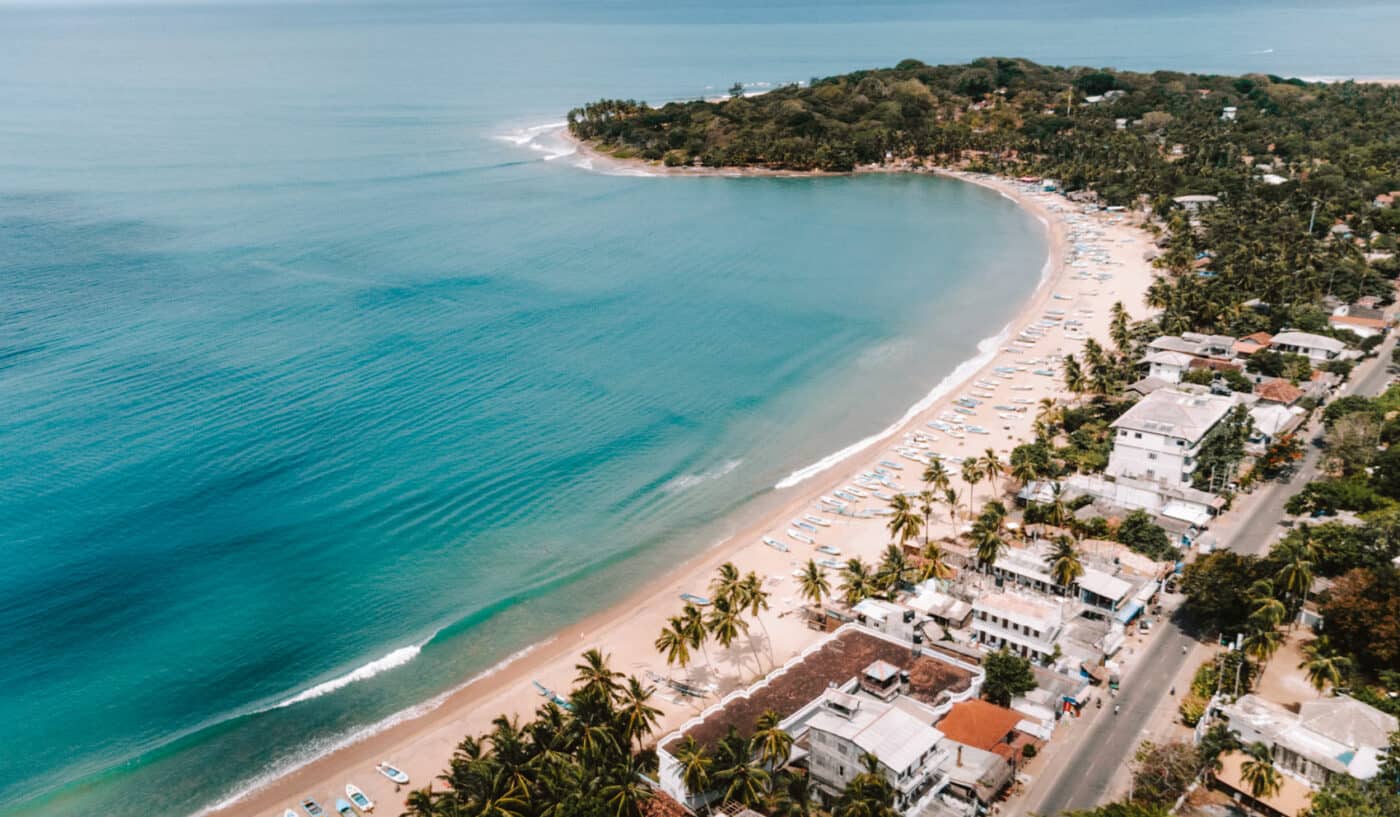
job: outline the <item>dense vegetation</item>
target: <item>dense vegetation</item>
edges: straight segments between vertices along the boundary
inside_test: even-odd
[[[1041,66],[1022,59],[986,58],[963,65],[931,66],[907,59],[893,68],[855,72],[781,88],[760,96],[676,102],[657,107],[630,100],[601,100],[568,114],[571,133],[619,156],[676,165],[753,166],[799,170],[847,171],[861,165],[907,162],[1058,179],[1063,190],[1089,192],[1106,205],[1149,205],[1166,224],[1161,265],[1175,274],[1157,283],[1149,296],[1165,331],[1216,330],[1236,336],[1284,327],[1327,332],[1326,313],[1317,306],[1326,292],[1348,299],[1367,293],[1388,295],[1394,264],[1368,265],[1362,249],[1393,249],[1400,229],[1400,208],[1370,206],[1375,197],[1400,187],[1400,88],[1357,83],[1319,84],[1272,76],[1231,77],[1162,71],[1147,73]],[[1219,195],[1221,203],[1200,213],[1197,225],[1171,199],[1184,194]],[[1331,233],[1337,222],[1364,240],[1365,248]],[[1195,266],[1205,256],[1208,270]]]

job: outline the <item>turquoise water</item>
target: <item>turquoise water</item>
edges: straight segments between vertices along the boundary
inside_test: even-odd
[[[889,425],[1002,326],[1037,279],[1045,252],[1040,226],[1000,196],[956,182],[909,178],[680,180],[590,174],[532,127],[558,121],[570,105],[606,94],[661,100],[699,95],[741,80],[756,87],[916,56],[942,62],[1001,52],[1056,62],[1320,75],[1400,75],[1394,10],[1328,15],[1336,46],[1311,42],[1316,12],[1255,4],[1163,17],[1130,4],[1120,20],[1085,24],[1080,3],[988,20],[971,4],[704,3],[673,7],[485,2],[470,4],[0,8],[0,566],[0,814],[186,815],[401,715],[712,542],[787,475]]]

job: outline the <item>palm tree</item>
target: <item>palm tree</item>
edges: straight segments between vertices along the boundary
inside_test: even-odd
[[[731,562],[726,562],[718,568],[716,578],[712,581],[710,586],[712,594],[717,598],[721,598],[733,602],[740,591],[741,575],[737,567]]]
[[[774,817],[811,817],[818,812],[815,805],[816,789],[807,773],[799,770],[784,769],[775,776],[773,797],[770,798],[767,813]]]
[[[793,737],[779,726],[780,717],[774,710],[767,710],[760,715],[756,722],[752,739],[764,764],[770,768],[777,769],[786,764],[790,756],[793,743]]]
[[[919,505],[919,510],[922,515],[922,523],[923,540],[926,545],[929,540],[932,514],[937,503],[938,499],[932,490],[926,489],[918,493]]]
[[[947,563],[945,554],[942,547],[937,542],[930,542],[925,544],[920,554],[922,562],[919,568],[918,575],[920,581],[926,581],[930,579],[945,579],[952,575],[952,569]]]
[[[1277,652],[1282,642],[1282,637],[1279,631],[1273,627],[1262,627],[1256,626],[1247,634],[1242,647],[1246,653],[1261,662],[1261,668]]]
[[[943,502],[949,507],[950,523],[956,524],[956,514],[958,503],[957,492],[951,488],[944,489],[943,498]]]
[[[683,670],[690,661],[690,653],[691,639],[686,630],[686,622],[680,617],[674,616],[669,618],[667,623],[654,643],[657,650],[665,655],[667,666],[678,664]]]
[[[868,566],[858,558],[850,558],[842,570],[842,587],[843,601],[848,607],[852,607],[872,594],[872,579]]]
[[[1068,590],[1085,572],[1079,554],[1072,538],[1063,534],[1056,538],[1054,550],[1046,556],[1045,560],[1050,570],[1050,573],[1056,584]]]
[[[798,578],[803,597],[811,601],[815,607],[820,609],[822,605],[822,599],[830,593],[830,584],[823,569],[810,557],[808,561],[802,569],[802,575]]]
[[[1352,666],[1351,659],[1332,645],[1327,635],[1320,635],[1303,647],[1305,658],[1298,667],[1304,669],[1311,684],[1321,694],[1328,685],[1335,687],[1340,686]]]
[[[969,458],[963,462],[961,473],[962,479],[967,483],[969,491],[968,500],[968,512],[969,518],[972,514],[973,502],[973,493],[976,485],[983,477],[983,471],[976,458]]]
[[[751,807],[759,805],[762,801],[770,779],[769,774],[755,758],[752,741],[741,736],[732,724],[728,733],[720,742],[716,757],[714,778],[723,788],[723,802],[735,802]]]
[[[643,804],[654,796],[652,789],[647,785],[642,776],[643,770],[636,756],[629,755],[620,762],[615,782],[603,787],[601,793],[610,809],[613,817],[641,817]]]
[[[701,649],[705,657],[706,664],[712,666],[708,653],[707,644],[709,634],[700,609],[694,604],[687,602],[683,608],[681,617],[684,625],[684,631],[691,647]]]
[[[894,495],[889,504],[892,511],[887,527],[901,546],[918,536],[923,521],[910,502],[907,495],[901,493]]]
[[[1281,789],[1282,783],[1279,773],[1273,764],[1273,758],[1271,748],[1260,742],[1253,742],[1244,749],[1248,758],[1241,766],[1241,780],[1249,786],[1251,795],[1257,800],[1274,795]]]
[[[1111,311],[1112,317],[1110,327],[1110,337],[1119,353],[1125,356],[1130,355],[1132,343],[1128,323],[1129,317],[1121,301],[1114,303]]]
[[[942,461],[938,459],[932,459],[925,469],[922,476],[923,482],[935,491],[946,491],[951,485],[950,475]]]
[[[1049,397],[1040,399],[1035,420],[1038,437],[1048,440],[1054,435],[1063,419],[1063,411],[1057,401]]]
[[[1290,612],[1296,613],[1306,602],[1306,598],[1313,580],[1312,566],[1316,555],[1308,525],[1301,525],[1298,538],[1287,540],[1276,545],[1270,555],[1282,560],[1283,564],[1276,576],[1281,589],[1295,603]]]
[[[621,720],[623,736],[629,743],[636,740],[639,749],[644,738],[652,733],[658,722],[662,711],[648,703],[656,691],[654,686],[643,687],[637,678],[629,676],[626,687],[619,703],[618,715]]]
[[[608,656],[603,655],[597,648],[591,648],[583,654],[583,662],[576,665],[576,683],[581,685],[583,690],[597,692],[605,701],[616,702],[623,687],[619,681],[623,674],[608,668]]]
[[[1035,463],[1026,457],[1012,464],[1010,474],[1023,488],[1033,482],[1039,477],[1039,473]]]
[[[988,447],[980,461],[983,475],[989,482],[995,495],[997,490],[997,479],[1002,475],[1004,467],[995,450]]]
[[[692,797],[698,797],[710,789],[710,773],[713,765],[712,760],[705,748],[687,735],[674,753],[674,757],[680,768],[683,785]]]
[[[1085,392],[1089,384],[1084,372],[1075,357],[1071,354],[1066,356],[1063,362],[1063,372],[1065,384],[1068,391],[1077,396]]]
[[[875,584],[882,592],[889,594],[896,590],[911,568],[902,547],[890,543],[882,554],[881,562],[875,574]]]
[[[400,817],[434,817],[437,813],[437,804],[440,796],[433,792],[431,783],[427,787],[411,791],[405,801],[406,810]]]
[[[980,567],[985,570],[990,571],[1005,547],[1005,541],[1001,538],[998,528],[978,524],[973,527],[971,537],[976,550],[976,556]]]
[[[749,613],[760,625],[764,632],[765,640],[771,643],[766,626],[760,614],[770,609],[769,601],[770,593],[764,589],[762,580],[755,571],[751,571],[745,575],[741,585],[741,594],[743,602]],[[757,652],[755,651],[756,663],[757,661]]]

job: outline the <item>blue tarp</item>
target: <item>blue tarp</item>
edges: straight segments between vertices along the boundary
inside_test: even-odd
[[[1120,623],[1127,624],[1137,617],[1144,610],[1144,605],[1140,602],[1134,600],[1129,602],[1115,615],[1115,619]]]

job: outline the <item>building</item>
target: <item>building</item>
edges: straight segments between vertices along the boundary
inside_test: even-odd
[[[1055,652],[1055,641],[1063,627],[1063,614],[1061,605],[1017,593],[986,593],[973,603],[972,630],[978,643],[991,650],[1006,649],[1011,652],[1041,663],[1048,661]]]
[[[1385,334],[1390,327],[1383,310],[1354,304],[1338,306],[1329,318],[1329,324],[1335,329],[1344,329],[1352,332],[1363,339]]]
[[[905,606],[938,625],[952,629],[960,629],[966,627],[970,622],[972,610],[971,604],[941,591],[938,580],[929,580],[916,586],[911,597],[904,602]]]
[[[778,714],[780,727],[795,739],[791,763],[811,766],[810,720],[828,708],[827,695],[831,689],[859,700],[862,719],[891,707],[913,715],[929,728],[956,703],[977,696],[983,672],[973,663],[875,631],[849,622],[747,688],[732,692],[658,741],[658,780],[663,791],[688,807],[696,810],[715,798],[716,792],[688,792],[674,751],[687,737],[712,750],[732,727],[748,732],[761,714],[771,710]],[[908,773],[912,767],[903,756],[880,758],[888,768]],[[870,734],[871,741],[887,727],[894,730],[901,719],[893,718]],[[911,774],[898,787],[905,793],[912,793]],[[930,757],[923,758],[930,776],[937,774]],[[939,778],[934,777],[929,791],[936,792]],[[920,731],[911,741],[931,737]]]
[[[1211,430],[1225,417],[1234,405],[1234,400],[1229,397],[1172,389],[1160,389],[1143,398],[1113,423],[1114,442],[1106,472],[1109,476],[1133,478],[1173,485],[1190,485],[1202,443]]]
[[[819,705],[806,721],[807,766],[813,781],[830,795],[836,796],[858,775],[864,772],[863,756],[869,754],[878,758],[880,771],[895,791],[895,808],[903,812],[946,786],[948,779],[944,769],[951,757],[944,745],[944,735],[931,724],[931,712],[920,712],[916,705],[883,702],[829,688],[824,692]]]
[[[1391,733],[1400,727],[1396,718],[1349,697],[1341,696],[1304,701],[1296,715],[1288,709],[1256,695],[1250,694],[1218,708],[1215,713],[1238,733],[1243,744],[1259,742],[1271,748],[1276,767],[1316,787],[1323,785],[1334,775],[1345,774],[1363,780],[1376,776]]]
[[[1284,378],[1276,378],[1258,383],[1254,392],[1262,403],[1273,403],[1285,406],[1292,406],[1305,395],[1303,390]]]
[[[1322,362],[1338,359],[1346,348],[1344,343],[1333,338],[1304,332],[1285,331],[1274,336],[1270,346],[1277,351],[1304,355],[1314,362]]]
[[[1173,198],[1173,202],[1181,206],[1190,213],[1195,213],[1214,205],[1219,201],[1218,197],[1213,195],[1184,195]]]
[[[857,621],[879,632],[887,634],[904,641],[913,641],[915,616],[912,610],[885,600],[869,598],[861,601],[851,609]]]
[[[1238,357],[1247,357],[1259,351],[1269,348],[1272,341],[1272,335],[1262,331],[1248,335],[1237,340],[1233,347],[1234,354]]]
[[[1158,379],[1171,384],[1179,384],[1184,373],[1189,369],[1194,358],[1190,354],[1174,351],[1153,351],[1144,356],[1142,362],[1148,365],[1148,377]]]

